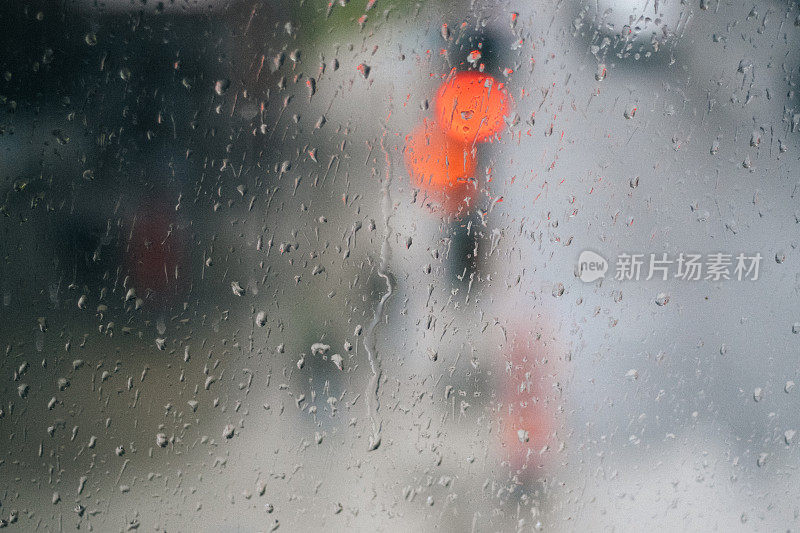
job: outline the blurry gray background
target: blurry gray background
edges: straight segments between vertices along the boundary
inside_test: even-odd
[[[426,2],[376,0],[282,2],[81,0],[66,2],[7,2],[0,7],[0,250],[0,365],[0,525],[23,530],[171,531],[374,530],[388,531],[793,530],[798,522],[797,443],[800,368],[798,106],[800,11],[795,3],[699,1]],[[507,86],[513,105],[503,133],[477,148],[474,201],[459,213],[448,212],[410,182],[403,156],[406,136],[433,111],[435,92],[449,71],[481,67]],[[612,269],[603,280],[585,284],[576,277],[578,255],[588,248],[613,261],[620,253],[760,253],[763,258],[756,281],[615,281]]]

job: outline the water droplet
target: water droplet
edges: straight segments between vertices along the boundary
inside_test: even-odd
[[[312,355],[324,355],[330,350],[330,346],[322,343],[314,343],[311,347],[311,351]]]
[[[762,388],[758,387],[754,389],[753,396],[754,401],[758,402],[762,400],[764,396],[764,393]]]
[[[243,296],[245,291],[243,289],[238,281],[232,281],[231,284],[231,288],[234,295],[239,296]]]
[[[563,283],[558,282],[560,283],[555,284],[552,290],[552,295],[555,297],[560,297],[564,294],[565,290]]]
[[[226,79],[220,79],[215,82],[214,91],[217,95],[221,96],[226,93],[230,85],[230,80]]]
[[[604,80],[607,74],[607,69],[605,64],[601,63],[600,63],[597,68],[595,75],[595,80],[600,81]]]

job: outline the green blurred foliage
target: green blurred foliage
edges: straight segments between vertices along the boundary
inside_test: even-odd
[[[396,18],[404,19],[419,11],[422,4],[417,0],[302,0],[290,3],[291,20],[298,25],[300,39],[312,42],[332,38],[340,38],[362,32],[368,32],[376,26]]]

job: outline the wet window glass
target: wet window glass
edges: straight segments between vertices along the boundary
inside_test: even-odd
[[[382,530],[386,531],[791,530],[798,529],[797,445],[800,367],[800,164],[800,10],[794,2],[723,0],[660,1],[334,0],[17,0],[0,5],[0,419],[0,527],[23,531],[161,531]]]

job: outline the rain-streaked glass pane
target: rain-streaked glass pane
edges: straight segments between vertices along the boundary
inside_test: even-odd
[[[800,528],[799,452],[800,292],[800,9],[795,2],[698,0],[568,0],[556,2],[481,0],[13,0],[0,5],[0,517],[0,527],[21,531],[641,531],[788,531]]]

